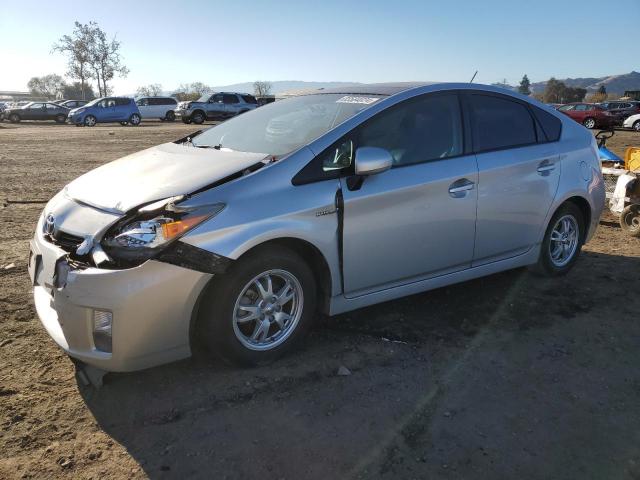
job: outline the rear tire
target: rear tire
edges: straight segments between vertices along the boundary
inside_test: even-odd
[[[165,120],[170,122],[174,122],[176,118],[175,112],[171,111],[168,111],[164,119]]]
[[[182,122],[185,124],[191,124],[191,120],[187,118],[182,118]]]
[[[234,263],[225,274],[212,282],[205,293],[198,315],[198,329],[206,347],[212,354],[229,362],[245,366],[251,366],[271,362],[295,346],[309,329],[315,315],[316,295],[316,283],[312,271],[304,260],[294,252],[284,248],[265,247],[248,254]],[[261,290],[255,282],[260,282]]]
[[[55,121],[58,123],[62,124],[66,122],[66,116],[64,115],[58,115],[55,117]]]
[[[589,129],[592,129],[596,127],[596,123],[595,119],[591,118],[588,118],[583,121],[583,126],[584,126]]]
[[[636,120],[632,126],[632,127],[636,132],[640,132],[640,120]]]
[[[640,238],[640,205],[628,205],[624,209],[620,215],[619,221],[622,229],[629,235],[636,238]]]
[[[137,126],[140,124],[141,120],[141,118],[139,114],[134,113],[134,114],[131,115],[128,122],[133,126]]]
[[[17,114],[11,114],[9,117],[10,122],[13,123],[19,123],[21,120],[20,116]]]
[[[118,122],[123,126],[127,126],[128,124],[128,122],[126,121],[120,121],[122,122]]]
[[[538,262],[529,268],[535,273],[550,277],[563,275],[569,272],[579,257],[586,233],[582,212],[576,205],[570,202],[565,202],[554,214],[549,223],[541,244]]]

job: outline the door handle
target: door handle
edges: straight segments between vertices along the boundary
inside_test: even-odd
[[[555,164],[548,160],[543,160],[539,165],[537,169],[537,172],[542,175],[547,175],[547,174],[555,169]]]
[[[451,197],[456,198],[461,198],[465,196],[467,191],[474,189],[475,183],[467,179],[460,179],[451,184],[448,190]]]

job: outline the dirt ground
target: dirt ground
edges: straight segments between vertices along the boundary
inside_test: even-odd
[[[458,479],[469,478],[640,479],[640,240],[623,235],[615,218],[607,214],[574,270],[564,278],[540,279],[521,269],[367,308],[329,319],[321,319],[300,350],[268,367],[244,370],[231,368],[205,358],[196,358],[136,373],[108,375],[101,390],[77,385],[72,363],[46,334],[35,314],[26,269],[28,242],[43,205],[6,202],[47,200],[67,182],[95,166],[152,145],[175,139],[196,129],[191,125],[157,123],[134,128],[115,125],[80,128],[42,124],[0,125],[0,478],[265,478],[269,479],[400,478]],[[620,131],[609,144],[619,155],[627,145],[640,145],[640,134]],[[352,375],[337,376],[339,366],[346,366]]]

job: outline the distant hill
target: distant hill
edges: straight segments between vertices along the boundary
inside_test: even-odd
[[[318,82],[296,81],[271,81],[271,94],[277,94],[292,90],[328,88],[332,88],[357,85],[359,83],[353,82]],[[245,82],[229,85],[212,87],[216,91],[233,91],[247,93],[254,93],[253,82]]]
[[[559,79],[570,87],[577,87],[586,88],[589,93],[595,92],[601,85],[605,86],[607,93],[623,94],[626,90],[640,90],[640,72],[633,71],[626,74],[614,75],[602,77],[573,78]],[[537,82],[531,84],[531,89],[533,93],[541,93],[544,91],[547,81]]]

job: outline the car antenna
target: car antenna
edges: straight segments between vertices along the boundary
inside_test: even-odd
[[[478,72],[477,70],[476,70],[469,83],[472,84]]]

